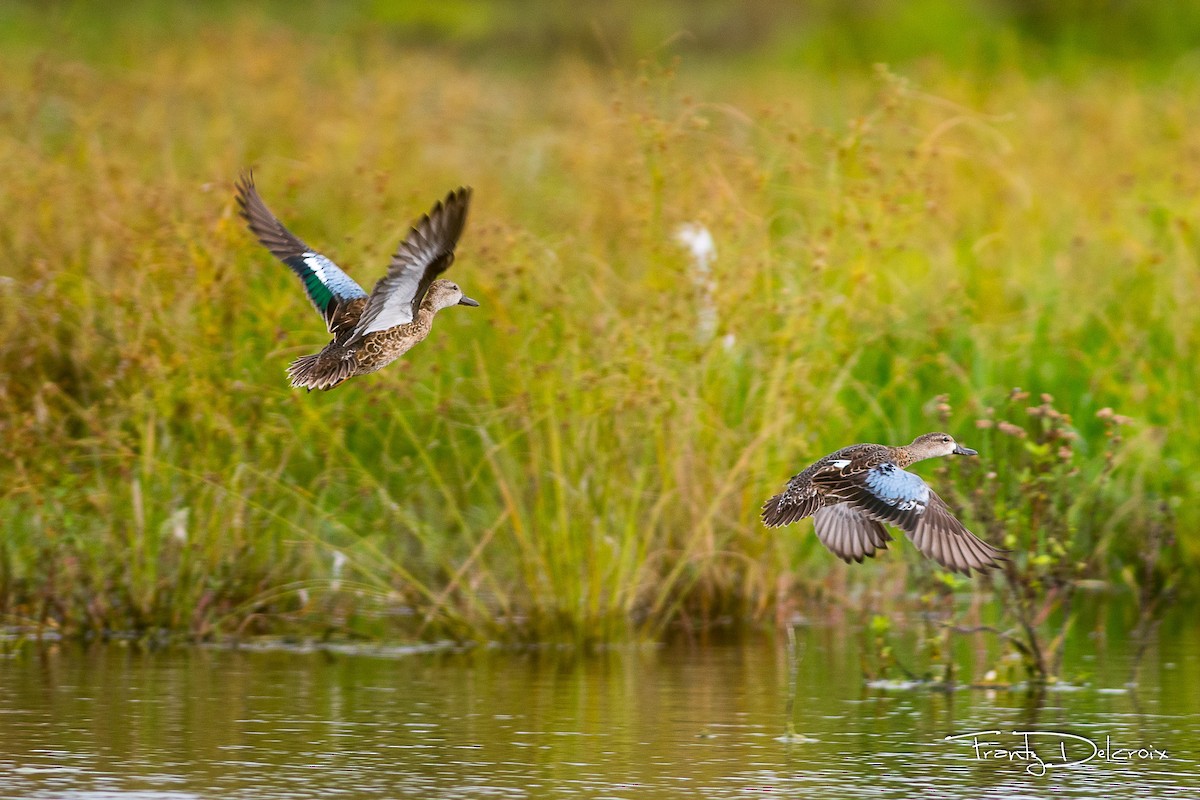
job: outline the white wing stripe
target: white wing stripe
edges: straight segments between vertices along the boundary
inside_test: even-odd
[[[323,284],[328,285],[329,281],[324,266],[325,259],[316,253],[310,252],[306,252],[303,256],[304,263],[309,266]]]

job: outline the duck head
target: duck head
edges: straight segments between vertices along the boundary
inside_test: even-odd
[[[462,305],[472,307],[479,307],[479,302],[465,296],[459,286],[452,281],[439,279],[431,283],[422,304],[428,303],[435,312],[454,305]]]
[[[961,455],[972,456],[977,455],[977,451],[963,446],[955,441],[949,434],[937,432],[920,435],[906,448],[917,460],[950,455]]]

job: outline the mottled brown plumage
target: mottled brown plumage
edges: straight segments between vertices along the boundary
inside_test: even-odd
[[[897,447],[875,444],[857,444],[839,450],[818,460],[790,479],[784,491],[770,498],[763,506],[762,520],[769,527],[783,526],[812,515],[818,539],[842,560],[860,562],[886,547],[892,537],[887,533],[884,522],[904,530],[921,553],[953,571],[969,574],[971,569],[995,568],[1006,553],[971,534],[920,477],[903,469],[918,460],[954,454],[975,456],[976,452],[959,445],[945,433],[928,433],[915,439],[910,445]]]
[[[474,300],[463,297],[460,289],[450,281],[438,280],[432,283],[413,321],[365,335],[355,341],[352,330],[358,323],[367,301],[358,301],[347,306],[345,326],[351,329],[348,333],[338,335],[319,353],[299,358],[289,366],[288,373],[293,385],[314,389],[328,389],[351,377],[375,372],[400,357],[429,334],[436,311],[454,304],[477,305]]]
[[[479,306],[452,281],[436,279],[454,262],[454,249],[464,227],[470,199],[470,188],[458,188],[416,222],[393,256],[387,272],[369,296],[334,263],[299,240],[280,223],[257,194],[251,173],[245,173],[237,184],[237,201],[241,215],[261,243],[301,278],[313,306],[321,313],[334,339],[319,353],[297,359],[287,370],[293,386],[327,390],[354,376],[371,373],[396,360],[429,334],[435,312],[453,305]]]

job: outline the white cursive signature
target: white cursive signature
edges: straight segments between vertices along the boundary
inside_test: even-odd
[[[1001,741],[986,741],[983,737],[1007,735],[997,730],[992,730],[945,736],[946,741],[969,739],[974,750],[976,760],[991,760],[1025,763],[1025,773],[1036,776],[1044,776],[1051,768],[1079,766],[1097,760],[1107,762],[1125,763],[1148,760],[1168,760],[1167,751],[1153,747],[1137,748],[1114,748],[1110,737],[1106,735],[1103,749],[1092,739],[1072,733],[1051,731],[1011,731],[1007,734],[1018,738],[1017,747],[1006,747]],[[1041,750],[1035,749],[1035,741],[1040,744]]]

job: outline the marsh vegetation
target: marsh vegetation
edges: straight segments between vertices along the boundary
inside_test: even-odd
[[[0,250],[0,613],[8,624],[75,635],[165,631],[198,638],[257,632],[491,640],[601,642],[789,620],[796,611],[833,605],[868,618],[903,604],[951,609],[957,627],[992,627],[1021,642],[1032,661],[1054,666],[1052,623],[1080,589],[1128,597],[1147,610],[1172,591],[1195,592],[1200,544],[1175,534],[1198,527],[1198,420],[1200,145],[1193,118],[1200,72],[1170,46],[1143,63],[1042,43],[1016,26],[1005,51],[846,65],[776,40],[705,52],[703,35],[678,44],[603,37],[600,56],[581,46],[502,58],[503,43],[435,18],[426,43],[391,17],[325,10],[320,21],[224,8],[201,12],[132,5],[104,19],[77,6],[47,14],[6,6],[0,54]],[[284,367],[325,338],[294,277],[262,252],[234,212],[232,181],[248,165],[291,228],[362,282],[379,273],[410,220],[456,185],[473,185],[475,199],[454,275],[483,313],[445,316],[418,353],[369,378],[324,394],[289,390]],[[929,467],[924,473],[973,530],[1015,551],[1007,573],[969,581],[934,571],[903,543],[872,563],[848,568],[824,552],[805,527],[769,533],[756,520],[760,503],[801,464],[852,441],[907,442],[918,432],[944,428],[981,453],[976,463]],[[684,224],[709,230],[717,253],[700,280],[677,233]],[[820,30],[833,43],[850,22],[831,16]]]

